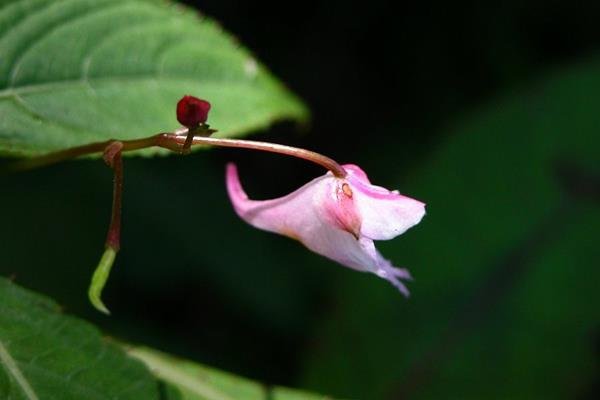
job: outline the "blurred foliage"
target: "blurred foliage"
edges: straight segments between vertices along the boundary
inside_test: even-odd
[[[148,348],[125,346],[127,355],[120,346],[101,337],[98,331],[87,323],[61,313],[58,305],[46,298],[16,286],[4,278],[0,278],[0,372],[0,394],[2,399],[31,400],[107,399],[116,400],[136,399],[187,400],[231,400],[236,399],[263,400],[327,399],[322,396],[280,387],[269,387],[223,372],[169,356]],[[143,361],[149,370],[133,358]]]
[[[61,315],[58,305],[46,298],[27,291],[0,277],[0,377],[0,398],[23,400],[52,399],[60,400],[99,399],[159,399],[159,385],[141,363],[128,357],[122,350],[102,339],[99,332],[88,324],[74,318]]]
[[[161,377],[170,390],[174,389],[181,393],[181,400],[232,400],[236,399],[263,400],[332,400],[332,398],[282,387],[267,387],[252,381],[210,368],[205,367],[191,362],[175,358],[148,348],[132,347],[128,348],[128,354],[144,362],[156,376]]]
[[[599,4],[531,1],[413,3],[396,13],[391,2],[240,2],[220,0],[200,2],[203,10],[224,23],[309,104],[314,116],[312,129],[305,136],[291,135],[291,126],[280,125],[257,137],[318,150],[345,162],[356,162],[368,172],[372,181],[426,201],[429,213],[421,224],[394,241],[378,243],[384,255],[413,272],[412,297],[407,301],[377,278],[345,269],[314,255],[288,239],[251,229],[234,216],[223,189],[224,161],[235,160],[251,197],[268,198],[288,192],[322,172],[301,162],[270,155],[218,150],[182,158],[125,160],[124,246],[104,296],[114,314],[109,320],[91,311],[84,297],[90,274],[100,253],[110,209],[110,172],[99,162],[79,161],[2,178],[0,241],[3,252],[0,273],[56,298],[67,310],[91,319],[111,334],[270,383],[291,385],[351,398],[596,398],[600,389],[600,319],[597,295],[599,211],[598,198],[600,65],[593,55],[600,51]]]
[[[600,319],[600,293],[595,289],[599,280],[600,251],[597,234],[600,221],[600,118],[595,107],[600,101],[600,68],[595,64],[563,72],[495,102],[453,126],[447,140],[422,169],[398,186],[427,200],[429,213],[423,223],[396,243],[385,244],[385,254],[413,268],[415,281],[411,286],[413,297],[408,303],[370,281],[351,276],[345,279],[336,296],[344,300],[317,334],[321,338],[306,367],[308,385],[359,398],[381,397],[440,398],[448,395],[466,398],[563,398],[586,392],[595,373],[595,349]],[[334,379],[324,373],[338,367]]]

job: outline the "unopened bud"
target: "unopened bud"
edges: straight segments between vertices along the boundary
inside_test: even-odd
[[[211,107],[210,103],[204,100],[191,96],[187,95],[182,97],[177,104],[177,120],[184,126],[188,128],[195,128],[201,124],[205,123],[208,117],[208,113]]]

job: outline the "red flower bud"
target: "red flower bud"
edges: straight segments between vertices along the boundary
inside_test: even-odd
[[[211,107],[210,103],[204,100],[191,96],[187,95],[182,97],[177,104],[177,120],[184,126],[188,128],[194,128],[201,124],[206,122],[208,115],[208,113]]]

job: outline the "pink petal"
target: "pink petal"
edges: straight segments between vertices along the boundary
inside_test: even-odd
[[[361,235],[366,220],[360,215],[356,206],[356,197],[348,180],[335,177],[330,173],[315,179],[288,195],[277,199],[261,201],[250,200],[242,188],[235,165],[230,163],[227,167],[226,178],[228,193],[237,214],[248,223],[258,228],[285,235],[298,240],[311,250],[348,267],[361,271],[373,273],[389,281],[408,297],[408,291],[399,279],[411,279],[407,270],[393,267],[375,248],[373,240]]]
[[[292,193],[280,198],[261,201],[249,200],[241,185],[236,166],[231,163],[227,165],[226,176],[227,190],[236,212],[241,218],[254,227],[268,231],[278,233],[299,240],[303,237],[310,236],[312,230],[317,229],[322,223],[321,221],[324,217],[325,210],[314,206],[315,202],[319,203],[319,198],[323,197],[323,191],[335,184],[335,178],[326,175],[317,178]]]
[[[373,240],[389,240],[403,233],[411,227],[419,223],[425,214],[425,204],[417,200],[401,195],[396,191],[390,191],[382,187],[372,185],[367,176],[358,166],[349,164],[343,166],[348,173],[347,179],[353,189],[357,208],[362,219],[361,234]]]

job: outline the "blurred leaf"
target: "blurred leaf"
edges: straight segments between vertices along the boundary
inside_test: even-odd
[[[105,341],[94,327],[80,320],[62,315],[57,305],[49,299],[18,287],[5,279],[0,277],[0,399],[50,400],[111,399],[159,399],[158,383],[141,363],[130,358],[118,347]]]
[[[174,386],[181,392],[182,400],[233,400],[237,399],[254,400],[320,400],[331,399],[328,397],[307,393],[290,389],[277,387],[269,388],[255,382],[223,372],[187,361],[175,358],[151,349],[139,347],[128,347],[128,353],[144,362],[153,373],[170,385]]]
[[[129,354],[145,363],[152,372],[161,379],[173,386],[182,394],[184,400],[196,400],[200,399],[219,400],[228,400],[241,398],[248,399],[265,399],[265,389],[260,384],[225,373],[171,357],[147,348],[126,348]]]
[[[403,192],[428,202],[428,214],[421,224],[397,240],[378,244],[384,254],[397,264],[411,268],[416,279],[410,286],[413,296],[407,301],[382,282],[360,274],[347,274],[337,294],[338,302],[322,325],[306,365],[306,386],[331,393],[362,398],[572,398],[589,392],[598,373],[596,348],[600,329],[600,292],[596,289],[600,276],[600,249],[597,244],[600,227],[600,210],[597,190],[600,161],[600,67],[597,62],[566,71],[498,100],[450,129],[439,149],[420,171],[396,186]],[[575,167],[578,177],[560,172],[565,164]],[[391,155],[387,165],[394,165]]]
[[[166,392],[169,399],[203,400],[256,399],[288,400],[299,399],[326,399],[326,397],[278,387],[270,388],[240,377],[169,356],[147,348],[126,346],[127,352],[147,365],[154,374],[169,385],[166,389],[160,388],[158,383],[142,364],[130,358],[117,346],[101,338],[99,332],[86,322],[61,314],[59,307],[49,299],[19,287],[4,278],[0,278],[0,398],[36,400],[41,399],[163,399]]]
[[[28,156],[112,138],[133,139],[176,128],[175,103],[183,94],[192,94],[209,100],[213,106],[209,121],[224,136],[239,135],[268,125],[276,120],[286,118],[304,119],[308,113],[302,104],[214,22],[183,7],[156,0],[66,0],[58,2],[49,0],[3,0],[0,12],[0,154]]]

